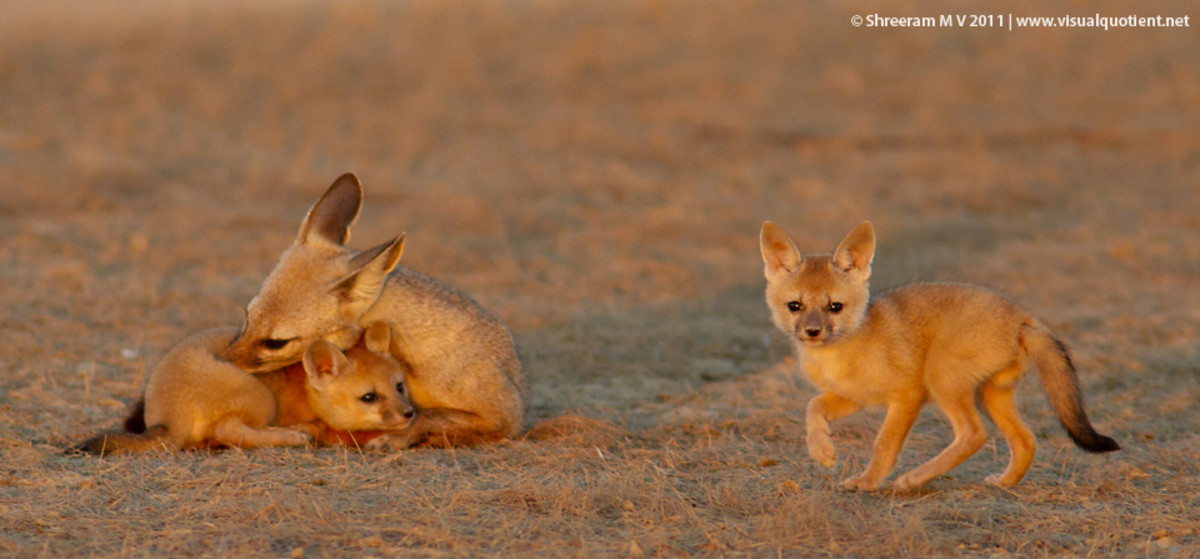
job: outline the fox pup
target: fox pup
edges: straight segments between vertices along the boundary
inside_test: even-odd
[[[393,447],[468,445],[516,436],[522,426],[527,397],[526,376],[509,332],[499,320],[461,293],[436,280],[399,266],[404,235],[359,253],[346,248],[350,227],[361,208],[361,185],[352,173],[338,178],[308,212],[295,239],[247,306],[245,325],[222,355],[238,367],[258,374],[297,362],[308,345],[321,338],[343,349],[353,344],[366,324],[383,320],[391,329],[390,354],[405,366],[410,399],[419,411],[413,427],[380,440]]]
[[[812,459],[832,469],[837,456],[830,437],[829,422],[853,413],[865,406],[885,406],[887,411],[867,470],[840,483],[847,490],[877,489],[891,470],[924,401],[932,400],[951,422],[955,440],[934,458],[899,477],[894,484],[899,491],[919,488],[958,465],[985,445],[987,434],[976,408],[977,396],[1009,444],[1010,460],[1003,473],[988,477],[987,482],[1009,488],[1022,481],[1034,457],[1035,439],[1016,411],[1012,394],[1030,359],[1036,365],[1051,403],[1064,428],[1078,447],[1095,453],[1119,450],[1117,442],[1096,432],[1085,413],[1078,378],[1064,345],[1044,325],[1004,297],[978,286],[938,283],[908,285],[870,302],[868,284],[875,247],[875,233],[869,221],[860,224],[839,244],[833,254],[802,255],[789,236],[769,221],[762,226],[760,247],[765,266],[767,303],[775,326],[789,337],[806,377],[823,392],[807,404],[807,446]]]
[[[309,345],[299,365],[254,376],[217,357],[238,332],[236,328],[212,329],[192,336],[169,351],[150,376],[144,399],[144,425],[150,426],[141,434],[101,434],[78,446],[76,450],[104,454],[120,451],[203,448],[212,446],[253,447],[305,445],[309,442],[363,444],[383,431],[403,430],[413,422],[414,412],[405,395],[403,370],[386,352],[390,343],[388,328],[381,323],[368,329],[361,344],[343,353],[327,341],[318,340]],[[137,410],[126,425],[138,423]]]

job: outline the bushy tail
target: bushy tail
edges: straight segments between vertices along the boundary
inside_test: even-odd
[[[1119,444],[1112,438],[1099,434],[1090,423],[1083,405],[1083,399],[1076,371],[1064,344],[1049,333],[1040,323],[1035,322],[1021,327],[1021,342],[1035,364],[1052,406],[1062,425],[1076,445],[1087,451],[1098,453],[1120,450]]]
[[[68,450],[68,453],[75,452],[103,455],[107,455],[119,452],[141,452],[155,450],[163,450],[171,448],[167,430],[165,426],[153,426],[138,434],[119,432],[108,432],[99,434]]]
[[[129,433],[144,433],[147,429],[145,422],[145,399],[143,398],[136,403],[134,408],[124,422],[125,431]]]

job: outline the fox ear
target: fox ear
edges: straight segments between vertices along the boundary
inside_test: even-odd
[[[857,271],[864,272],[869,275],[875,249],[875,236],[873,228],[870,222],[863,222],[847,235],[838,246],[833,255],[833,263],[836,268],[845,272]]]
[[[349,361],[341,351],[332,344],[324,340],[317,340],[308,347],[303,358],[303,366],[310,384],[316,388],[321,389],[325,387],[330,379],[339,375],[346,371],[349,365]]]
[[[764,273],[768,279],[780,271],[793,271],[798,269],[803,259],[791,238],[772,222],[768,221],[762,225],[760,237],[760,250],[765,264]]]
[[[380,354],[389,354],[391,333],[390,328],[386,322],[378,321],[369,325],[363,335],[364,344],[369,351]]]
[[[311,208],[301,226],[296,243],[304,243],[316,237],[331,243],[343,245],[349,240],[349,228],[355,220],[361,207],[362,191],[358,178],[353,173],[346,173],[337,179]]]
[[[350,260],[350,268],[354,271],[339,282],[336,290],[348,305],[348,313],[352,316],[361,316],[377,299],[381,293],[388,274],[395,268],[402,254],[405,237],[403,234],[392,240],[357,254]]]

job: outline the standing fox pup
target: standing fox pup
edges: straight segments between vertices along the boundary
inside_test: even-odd
[[[939,455],[896,479],[897,490],[915,489],[952,469],[981,448],[988,438],[975,405],[978,396],[1009,444],[1010,462],[1002,474],[990,476],[986,481],[1008,488],[1022,481],[1034,457],[1035,439],[1017,413],[1012,394],[1030,359],[1036,364],[1049,399],[1065,430],[1079,447],[1095,453],[1119,450],[1117,442],[1095,431],[1084,410],[1078,379],[1064,345],[1037,320],[1000,295],[977,286],[937,283],[908,285],[870,303],[868,283],[875,246],[872,224],[864,221],[841,242],[833,254],[801,255],[791,239],[775,225],[767,221],[761,230],[760,245],[767,280],[766,299],[776,326],[789,337],[807,377],[823,392],[808,403],[806,421],[808,450],[814,460],[832,469],[837,456],[830,437],[829,422],[850,415],[865,406],[886,406],[887,412],[866,471],[841,483],[848,490],[877,489],[892,469],[905,440],[925,400],[932,400],[951,422],[955,438]]]
[[[390,446],[408,447],[417,444],[432,446],[467,445],[513,437],[522,427],[526,396],[525,375],[510,334],[502,323],[463,294],[431,278],[396,265],[402,253],[403,236],[361,252],[348,250],[349,229],[361,207],[362,189],[355,175],[347,174],[336,180],[308,212],[294,241],[246,308],[246,325],[223,355],[238,367],[256,373],[277,369],[298,361],[308,345],[321,338],[343,349],[353,344],[366,325],[380,320],[391,326],[390,354],[405,366],[411,401],[418,409],[414,425],[403,433],[380,439]]]
[[[343,353],[330,343],[318,340],[308,347],[301,365],[254,376],[217,357],[237,333],[237,328],[212,329],[192,336],[169,351],[150,376],[144,399],[144,422],[149,427],[144,434],[101,434],[78,446],[78,450],[104,454],[120,451],[141,451],[157,449],[187,449],[223,446],[244,448],[305,445],[312,440],[323,443],[363,443],[384,430],[399,430],[411,425],[415,413],[404,394],[404,376],[400,365],[386,353],[390,342],[386,325],[378,324],[367,331],[361,344]]]

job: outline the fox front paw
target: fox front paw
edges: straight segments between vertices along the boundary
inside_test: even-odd
[[[909,472],[902,475],[896,480],[895,485],[896,490],[902,492],[914,491],[924,486],[929,481],[920,479],[911,472]]]
[[[387,451],[404,450],[413,446],[416,442],[410,433],[398,432],[400,433],[389,433],[381,435],[372,439],[364,445],[364,448],[375,450],[383,450]]]
[[[877,489],[881,485],[881,480],[874,479],[870,478],[864,474],[861,474],[842,481],[839,486],[844,489],[854,491],[868,491]]]
[[[991,474],[984,479],[986,483],[1007,489],[1016,486],[1021,481],[1020,477],[1014,480],[1003,474]]]
[[[827,437],[811,437],[808,442],[808,448],[810,456],[816,461],[825,467],[831,469],[835,466],[836,460],[836,450],[831,440]]]

